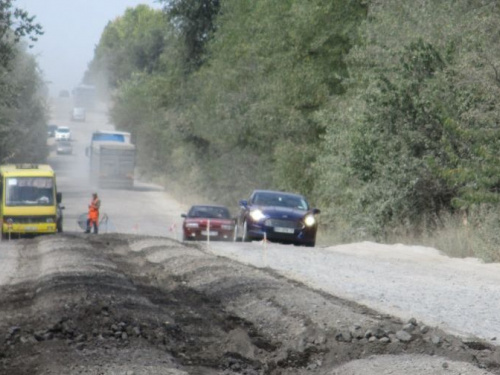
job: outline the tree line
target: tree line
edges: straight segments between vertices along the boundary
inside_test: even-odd
[[[192,187],[212,200],[232,206],[255,188],[280,189],[302,193],[322,210],[322,224],[340,234],[340,239],[386,239],[392,235],[408,233],[418,235],[438,230],[444,225],[443,217],[465,215],[476,228],[500,224],[497,211],[500,183],[499,148],[500,31],[500,7],[496,1],[478,0],[389,0],[382,2],[371,0],[281,0],[163,0],[161,11],[142,5],[130,9],[106,26],[84,79],[87,83],[96,84],[112,103],[111,118],[119,128],[131,131],[138,147],[140,171]]]
[[[0,0],[0,164],[11,163],[21,163],[44,162],[48,152],[46,143],[47,133],[47,109],[44,96],[45,90],[45,85],[34,57],[29,54],[29,49],[37,40],[38,36],[44,34],[41,25],[35,22],[35,17],[30,15],[25,11],[14,6],[12,0]]]

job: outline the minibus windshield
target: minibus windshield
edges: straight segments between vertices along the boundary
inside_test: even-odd
[[[6,179],[5,188],[6,186],[5,206],[49,206],[54,205],[54,182],[52,177],[12,177]]]

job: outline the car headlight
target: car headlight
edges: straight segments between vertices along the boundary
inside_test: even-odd
[[[308,215],[304,218],[304,222],[306,226],[310,227],[315,225],[316,221],[315,217],[312,215]]]
[[[199,224],[197,223],[186,223],[186,228],[198,228],[199,226]]]
[[[267,218],[266,217],[261,210],[257,209],[252,211],[251,211],[249,215],[255,221],[259,221],[265,218]]]
[[[54,218],[47,218],[46,221],[48,223],[54,223],[55,222]]]

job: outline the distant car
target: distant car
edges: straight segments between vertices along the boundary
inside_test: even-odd
[[[56,141],[61,140],[70,140],[71,138],[71,133],[69,128],[67,127],[61,126],[57,128],[55,132],[55,137]]]
[[[47,128],[48,134],[47,132],[48,137],[53,137],[55,136],[55,132],[58,127],[58,126],[53,124],[49,124],[48,126],[47,124]]]
[[[73,152],[73,147],[71,142],[66,140],[60,140],[57,142],[56,149],[56,153],[59,154],[72,154]]]
[[[318,223],[316,215],[320,213],[319,209],[311,208],[305,198],[301,195],[278,191],[260,190],[255,190],[248,200],[242,200],[239,202],[240,210],[237,220],[236,233],[235,237],[244,241],[261,240],[265,239],[278,242],[295,244],[296,245],[315,246]]]
[[[219,240],[232,241],[234,238],[234,233],[235,223],[230,214],[229,210],[225,206],[205,205],[195,205],[190,208],[187,215],[183,214],[181,215],[184,219],[182,228],[183,230],[183,241],[194,240],[205,240],[209,237],[210,240]]]
[[[80,121],[84,122],[86,119],[86,112],[85,108],[81,107],[77,107],[73,108],[71,116],[72,121]]]

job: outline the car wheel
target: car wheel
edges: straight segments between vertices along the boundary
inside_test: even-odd
[[[242,237],[242,242],[250,242],[250,238],[248,234],[247,221],[245,220],[243,224],[243,231],[241,239]]]

